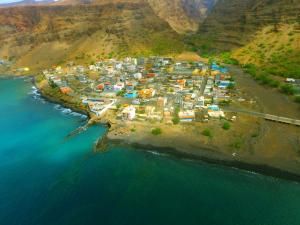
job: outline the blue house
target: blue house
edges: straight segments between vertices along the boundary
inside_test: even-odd
[[[216,71],[220,71],[222,73],[228,73],[228,69],[224,67],[222,67],[218,65],[214,62],[215,63],[212,63],[211,69]]]
[[[137,91],[129,91],[131,92],[127,92],[124,96],[126,98],[137,98],[138,96],[138,95]]]

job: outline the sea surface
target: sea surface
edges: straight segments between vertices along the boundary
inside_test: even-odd
[[[106,153],[96,153],[93,149],[95,142],[105,131],[105,127],[95,126],[73,137],[67,136],[87,121],[85,117],[41,99],[28,78],[0,79],[0,220],[0,225],[146,225],[296,225],[300,225],[300,183],[283,180],[243,171],[204,163],[180,160],[153,152],[117,147],[110,148]]]

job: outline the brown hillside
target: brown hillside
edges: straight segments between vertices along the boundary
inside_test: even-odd
[[[0,57],[9,57],[16,60],[16,66],[28,66],[34,68],[43,68],[50,65],[63,63],[69,60],[89,63],[95,59],[111,56],[122,56],[144,54],[172,54],[181,52],[184,48],[179,35],[164,21],[159,18],[148,4],[143,2],[131,3],[96,5],[71,5],[39,6],[17,7],[0,9],[0,39],[3,44],[0,47]]]

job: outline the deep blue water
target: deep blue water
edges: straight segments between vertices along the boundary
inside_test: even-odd
[[[197,225],[300,225],[300,184],[223,167],[174,159],[170,157],[153,154],[149,152],[120,148],[114,148],[105,153],[93,153],[93,146],[98,137],[105,132],[105,127],[95,126],[72,138],[66,138],[69,133],[84,124],[85,120],[78,115],[63,114],[55,105],[33,98],[30,82],[23,79],[1,79],[0,85],[0,225],[45,225],[68,224],[139,225],[143,224],[156,225]]]

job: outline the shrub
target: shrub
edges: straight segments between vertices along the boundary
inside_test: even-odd
[[[300,103],[300,96],[296,96],[295,98],[295,102]]]
[[[286,94],[290,95],[294,95],[296,93],[296,89],[291,85],[287,84],[285,84],[281,86],[281,91]]]
[[[222,127],[224,130],[229,130],[231,126],[229,122],[224,122],[224,123]]]
[[[212,138],[212,136],[213,136],[211,131],[209,129],[205,129],[204,131],[203,129],[202,135],[204,135],[204,136]]]
[[[280,82],[276,80],[271,80],[270,85],[269,83],[270,86],[275,88],[280,86]]]
[[[251,136],[253,138],[255,138],[259,136],[259,134],[257,133],[252,133]]]
[[[151,133],[156,136],[162,134],[162,130],[159,128],[154,128],[156,129],[152,129]]]
[[[222,62],[226,64],[239,65],[239,61],[231,57],[231,53],[229,52],[225,52],[221,54],[221,58]]]
[[[179,124],[180,120],[179,117],[173,117],[172,120],[173,124],[176,124],[174,125]]]
[[[120,97],[125,96],[123,95],[127,92],[124,90],[119,91],[116,95],[118,96],[122,96]]]
[[[235,83],[230,83],[228,87],[226,88],[229,90],[233,90],[235,87]]]
[[[250,74],[251,76],[255,77],[257,74],[257,69],[255,65],[253,64],[247,64],[245,65],[244,66],[244,70],[245,72]]]
[[[223,100],[219,102],[219,105],[222,106],[228,106],[232,103],[231,102],[230,100]]]
[[[231,147],[235,148],[236,149],[241,149],[243,145],[243,140],[241,138],[237,138],[231,145]]]

